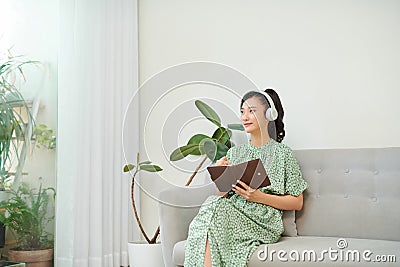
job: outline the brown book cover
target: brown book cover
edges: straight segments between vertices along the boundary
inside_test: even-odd
[[[214,166],[210,166],[206,168],[210,174],[212,180],[217,186],[219,191],[223,192],[227,192],[231,190],[233,185],[237,184],[237,180],[241,180],[252,188],[256,189],[270,185],[270,182],[265,169],[260,159],[260,158],[248,161],[236,165]]]

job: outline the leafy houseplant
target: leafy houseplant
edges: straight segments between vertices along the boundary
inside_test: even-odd
[[[9,169],[12,164],[13,159],[17,159],[17,173],[15,174],[16,178],[22,170],[25,157],[24,156],[28,147],[26,144],[21,152],[18,148],[22,140],[27,144],[30,140],[30,136],[26,134],[29,130],[29,126],[33,124],[33,119],[28,105],[24,98],[15,84],[17,73],[24,79],[24,75],[22,71],[23,66],[31,64],[35,64],[38,62],[32,61],[22,61],[17,57],[10,55],[2,57],[0,53],[0,190],[4,190],[4,182],[10,177],[10,173]]]
[[[49,202],[51,188],[41,188],[37,192],[29,188],[26,184],[22,184],[16,189],[4,191],[4,189],[11,189],[13,184],[17,187],[15,181],[20,181],[25,160],[32,138],[36,140],[36,144],[44,145],[49,149],[53,149],[45,143],[50,132],[47,128],[39,129],[39,134],[45,133],[45,137],[35,138],[33,114],[30,109],[36,109],[36,102],[31,103],[25,100],[16,82],[20,76],[24,82],[25,78],[22,68],[28,65],[36,65],[40,62],[22,60],[20,56],[13,56],[9,53],[5,54],[0,52],[0,196],[4,195],[0,204],[0,221],[15,233],[17,237],[18,247],[9,251],[9,260],[27,262],[26,266],[52,266],[53,251],[52,236],[45,231],[45,226],[54,218],[46,216]]]
[[[232,140],[231,142],[232,130],[245,130],[241,124],[230,124],[226,127],[222,126],[220,117],[218,115],[212,108],[205,103],[199,100],[195,100],[195,105],[202,114],[218,128],[209,136],[202,134],[194,134],[189,140],[187,144],[176,149],[170,154],[170,161],[176,161],[182,159],[189,155],[199,156],[204,155],[202,160],[197,167],[185,185],[189,186],[193,179],[208,157],[213,162],[225,156],[230,147],[235,145]]]
[[[212,136],[208,136],[203,134],[196,134],[192,136],[186,145],[178,148],[173,151],[170,156],[170,161],[177,161],[189,155],[205,155],[201,162],[189,179],[186,184],[186,186],[190,185],[194,177],[205,161],[208,158],[214,162],[225,155],[229,148],[235,144],[230,139],[232,134],[231,130],[243,130],[242,124],[228,124],[228,128],[222,126],[220,118],[214,110],[205,103],[199,100],[195,100],[195,105],[204,116],[218,127],[214,132]],[[132,204],[136,220],[143,235],[148,243],[151,244],[155,244],[160,231],[159,225],[151,240],[144,230],[137,212],[137,210],[134,199],[134,189],[135,175],[142,170],[152,172],[157,172],[162,170],[158,165],[152,165],[150,161],[139,162],[139,154],[137,154],[137,160],[136,165],[130,164],[124,166],[124,172],[133,172],[131,184],[131,194]]]
[[[33,132],[36,138],[36,146],[39,148],[46,148],[50,150],[54,150],[56,147],[56,138],[54,132],[54,130],[50,129],[47,125],[43,124],[38,124],[35,128]]]
[[[17,190],[11,190],[9,199],[0,202],[0,221],[10,229],[17,235],[18,246],[14,250],[34,250],[47,249],[53,247],[53,237],[45,230],[47,225],[54,219],[54,215],[48,216],[50,198],[55,196],[55,192],[54,188],[42,188],[41,184],[39,190],[30,189],[26,183],[21,183]]]
[[[141,232],[149,244],[153,244],[156,243],[157,238],[159,234],[160,228],[159,226],[151,239],[149,238],[144,229],[141,223],[137,210],[134,198],[134,191],[135,177],[136,175],[139,171],[156,172],[162,171],[162,168],[156,165],[151,164],[151,161],[149,161],[139,162],[139,154],[138,152],[137,157],[136,165],[130,164],[124,166],[124,172],[133,172],[131,179],[131,196],[132,206],[134,213],[135,217]]]

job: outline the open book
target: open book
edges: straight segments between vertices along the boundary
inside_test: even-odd
[[[215,166],[211,166],[207,167],[208,173],[209,171],[212,181],[217,185],[219,192],[227,192],[231,190],[233,186],[237,184],[237,180],[241,180],[252,188],[256,189],[270,185],[270,181],[269,180],[265,169],[260,159],[260,158],[248,161],[235,165]]]

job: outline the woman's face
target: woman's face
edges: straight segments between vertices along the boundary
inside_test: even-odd
[[[247,133],[251,133],[255,132],[260,131],[260,128],[265,129],[268,125],[268,121],[265,116],[265,106],[263,106],[260,100],[256,97],[252,97],[244,101],[241,108],[241,121]]]

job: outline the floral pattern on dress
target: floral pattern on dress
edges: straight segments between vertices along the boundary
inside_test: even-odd
[[[259,245],[277,242],[283,232],[282,211],[267,205],[246,200],[239,195],[230,192],[228,197],[213,195],[207,198],[200,208],[199,212],[190,224],[187,240],[185,246],[185,254],[184,267],[204,267],[204,255],[207,236],[210,244],[212,266],[219,267],[246,266],[251,255]],[[269,177],[271,184],[259,189],[265,193],[281,195],[288,194],[298,196],[307,188],[307,184],[303,178],[299,165],[288,146],[272,139],[262,146],[254,146],[250,141],[230,148],[226,155],[231,164],[238,164],[253,159],[260,158]]]

